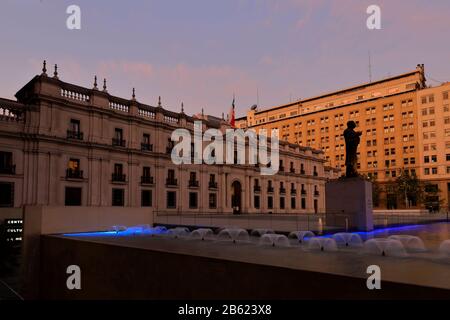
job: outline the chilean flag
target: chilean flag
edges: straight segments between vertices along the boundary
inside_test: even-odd
[[[235,125],[235,97],[233,97],[232,106],[231,110],[230,111],[230,120],[229,122],[232,128],[233,127],[234,129]]]

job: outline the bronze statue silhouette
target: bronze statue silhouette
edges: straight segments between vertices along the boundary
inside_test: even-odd
[[[344,136],[346,147],[346,158],[345,162],[346,168],[346,178],[358,177],[357,168],[357,149],[360,142],[360,137],[362,134],[362,132],[357,132],[354,130],[356,127],[356,123],[353,121],[347,121],[347,128],[344,132]]]

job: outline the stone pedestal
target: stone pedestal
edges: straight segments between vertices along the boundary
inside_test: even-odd
[[[334,223],[331,221],[334,214],[335,220],[344,220],[350,229],[356,229],[360,231],[369,231],[373,230],[372,188],[372,183],[361,178],[344,178],[328,182],[327,183],[325,188],[326,192],[326,201],[327,223]]]

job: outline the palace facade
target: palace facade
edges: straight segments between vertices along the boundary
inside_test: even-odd
[[[356,122],[358,131],[363,131],[361,142],[358,151],[358,171],[379,182],[381,186],[380,198],[374,201],[375,207],[392,209],[421,206],[411,197],[405,201],[397,194],[394,187],[395,181],[403,171],[415,175],[427,185],[425,194],[426,202],[435,210],[448,207],[450,184],[450,112],[449,101],[450,83],[444,83],[437,87],[427,87],[425,75],[424,65],[418,65],[416,70],[378,81],[368,83],[279,106],[261,110],[254,108],[247,112],[247,116],[237,119],[238,127],[260,129],[279,129],[281,139],[304,146],[320,149],[324,152],[326,164],[345,172],[345,142],[343,136],[347,121],[352,120]]]
[[[145,105],[137,101],[134,91],[131,99],[119,98],[108,93],[106,81],[100,89],[96,79],[93,88],[87,88],[60,81],[56,68],[53,76],[47,75],[45,65],[42,74],[35,77],[16,93],[17,102],[0,98],[0,206],[20,208],[27,206],[134,207],[147,207],[149,211],[180,214],[191,213],[310,213],[325,211],[325,183],[327,179],[336,177],[338,171],[325,166],[324,152],[314,148],[286,142],[280,142],[280,171],[276,176],[261,176],[257,165],[203,165],[173,164],[170,155],[174,142],[170,139],[174,129],[183,128],[193,131],[195,121],[202,121],[202,131],[213,128],[223,131],[231,127],[225,120],[209,116],[193,117],[186,115],[183,110],[175,112],[163,108],[161,98],[156,106]]]

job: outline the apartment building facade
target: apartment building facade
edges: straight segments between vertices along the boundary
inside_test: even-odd
[[[437,181],[441,191],[438,196],[442,205],[447,206],[448,202],[447,170],[446,145],[445,137],[447,133],[450,142],[450,130],[446,133],[446,114],[448,106],[448,83],[435,88],[427,88],[424,65],[418,65],[414,71],[377,81],[363,84],[357,86],[284,105],[262,110],[253,107],[246,116],[236,120],[239,128],[278,129],[280,133],[280,138],[301,145],[321,149],[325,154],[326,164],[345,172],[345,142],[343,136],[347,121],[352,120],[356,122],[358,131],[362,131],[363,135],[358,151],[358,171],[372,178],[381,184],[383,191],[378,201],[373,204],[378,208],[398,208],[419,206],[415,202],[403,203],[393,189],[392,184],[403,171],[410,173],[427,182]],[[431,115],[421,112],[426,108],[436,111]],[[424,97],[434,97],[431,102],[423,103]],[[430,126],[426,127],[426,120],[437,130],[429,130]],[[431,131],[425,143],[424,138],[427,131]],[[428,147],[422,146],[424,142]]]
[[[223,131],[231,127],[225,120],[206,116],[199,118],[188,116],[183,112],[175,112],[162,108],[161,98],[156,106],[145,105],[137,101],[134,90],[131,100],[109,95],[105,81],[101,89],[95,80],[93,88],[81,87],[61,81],[56,70],[54,76],[48,76],[44,67],[42,74],[35,77],[16,93],[17,102],[0,98],[0,207],[22,207],[26,205],[100,207],[147,207],[148,211],[179,214],[194,213],[309,213],[325,211],[325,182],[334,175],[335,171],[324,166],[323,151],[286,142],[280,142],[280,171],[277,175],[267,176],[260,175],[260,168],[255,165],[224,165],[188,164],[176,165],[172,162],[170,154],[174,145],[170,135],[176,128],[184,128],[193,132],[195,121],[201,121],[203,131],[213,128]]]

